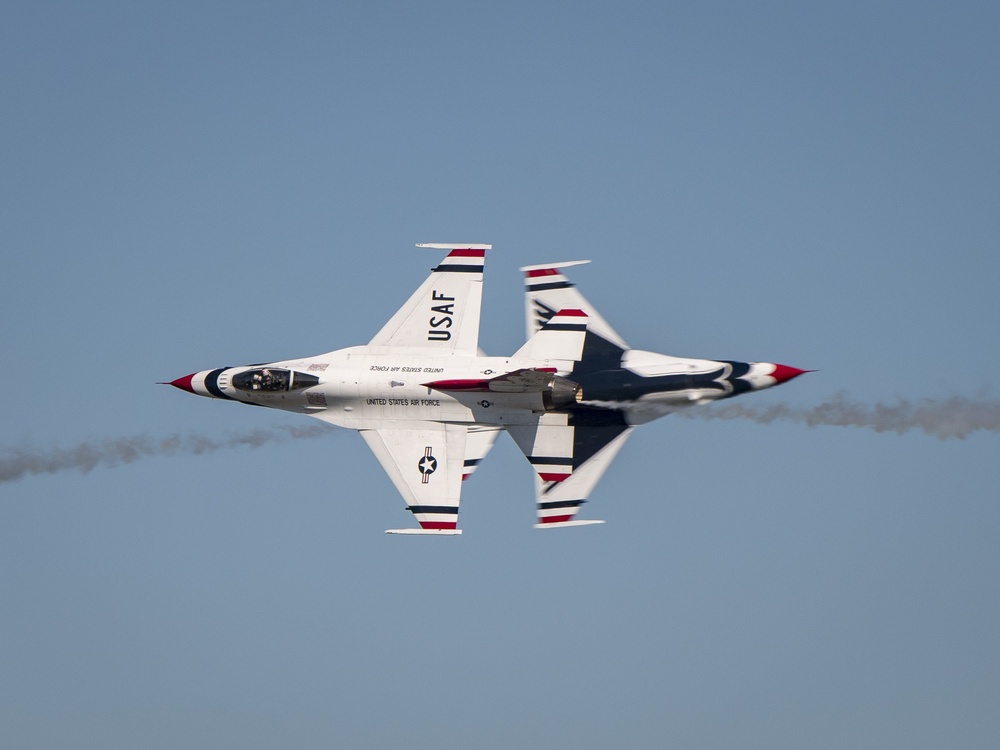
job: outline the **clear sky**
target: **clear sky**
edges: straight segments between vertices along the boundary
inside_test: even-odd
[[[520,265],[589,257],[571,277],[632,346],[683,356],[775,361],[820,371],[745,400],[747,405],[810,408],[842,393],[866,405],[959,397],[985,413],[997,408],[1000,202],[1000,5],[985,2],[707,3],[6,3],[0,24],[0,348],[5,396],[0,412],[0,460],[15,461],[131,437],[210,436],[219,440],[310,420],[188,396],[155,383],[205,368],[309,355],[368,341],[440,258],[415,242],[489,242],[481,344],[491,355],[514,352],[524,337]],[[409,540],[381,533],[413,522],[365,444],[351,432],[27,476],[0,484],[0,745],[12,748],[609,748],[996,748],[1000,742],[1000,434],[981,430],[959,440],[858,428],[667,418],[638,430],[583,510],[606,526],[535,532],[531,469],[506,436],[464,489],[461,538]]]

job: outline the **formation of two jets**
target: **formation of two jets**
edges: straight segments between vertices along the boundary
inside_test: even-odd
[[[634,427],[674,410],[778,385],[806,371],[778,364],[679,358],[630,348],[567,279],[561,270],[588,260],[525,267],[528,341],[510,357],[485,357],[478,346],[484,260],[489,244],[426,244],[417,246],[450,251],[425,281],[368,344],[301,359],[200,371],[169,383],[194,394],[306,414],[338,426],[358,430],[402,496],[420,528],[394,529],[386,533],[448,535],[462,533],[457,527],[462,484],[488,454],[501,430],[509,433],[535,470],[538,529],[602,523],[575,517]]]

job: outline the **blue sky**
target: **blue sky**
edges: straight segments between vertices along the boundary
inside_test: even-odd
[[[523,341],[520,265],[589,257],[571,276],[632,346],[684,356],[776,361],[820,371],[745,401],[809,408],[842,392],[865,404],[962,397],[996,409],[1000,133],[999,12],[992,3],[634,3],[80,4],[9,3],[0,26],[0,349],[7,388],[0,420],[0,458],[132,436],[236,435],[295,422],[290,416],[189,397],[154,383],[204,368],[308,355],[368,341],[438,259],[415,242],[490,241],[481,343],[492,354],[512,353]],[[638,431],[600,484],[585,512],[606,526],[534,532],[531,469],[505,437],[464,490],[461,539],[387,538],[381,531],[409,523],[401,500],[359,438],[347,432],[198,455],[181,454],[0,483],[0,737],[21,748],[515,747],[994,748],[1000,738],[998,434],[979,431],[960,441],[863,429],[666,418]]]

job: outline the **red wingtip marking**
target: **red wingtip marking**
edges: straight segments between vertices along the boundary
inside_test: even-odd
[[[457,528],[457,522],[436,521],[428,521],[426,522],[420,522],[420,524],[423,529],[434,530],[451,530]]]
[[[558,269],[552,268],[546,269],[538,269],[526,271],[525,274],[526,278],[534,278],[548,276],[559,275]]]
[[[771,376],[776,380],[778,384],[786,382],[800,375],[811,371],[779,364],[775,364],[775,368]]]
[[[192,385],[193,376],[197,373],[194,373],[166,383],[177,388],[194,394],[195,392]]]
[[[568,521],[572,519],[572,515],[563,515],[561,516],[552,516],[544,517],[539,519],[542,524],[559,523]]]
[[[578,317],[588,317],[588,315],[583,311],[579,309],[561,309],[557,314],[557,316]]]
[[[470,257],[485,258],[485,250],[479,249],[453,249],[447,257]]]
[[[468,473],[464,473],[462,476],[462,481],[465,481],[472,475]]]
[[[563,481],[572,475],[568,473],[541,473],[540,471],[539,476],[543,481],[559,482]]]

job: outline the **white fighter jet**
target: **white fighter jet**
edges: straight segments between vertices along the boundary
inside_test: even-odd
[[[486,456],[501,430],[508,432],[535,470],[537,529],[603,523],[575,517],[635,426],[677,410],[781,384],[807,371],[779,364],[679,358],[630,348],[564,275],[562,269],[590,261],[574,261],[525,267],[528,341],[511,357],[486,357],[478,345],[485,254],[491,244],[420,244],[419,247],[450,251],[419,288],[368,344],[306,358],[196,372],[168,383],[189,393],[309,415],[331,424],[358,430],[404,499],[420,527],[386,531],[393,534],[460,535],[457,526],[462,485]]]

